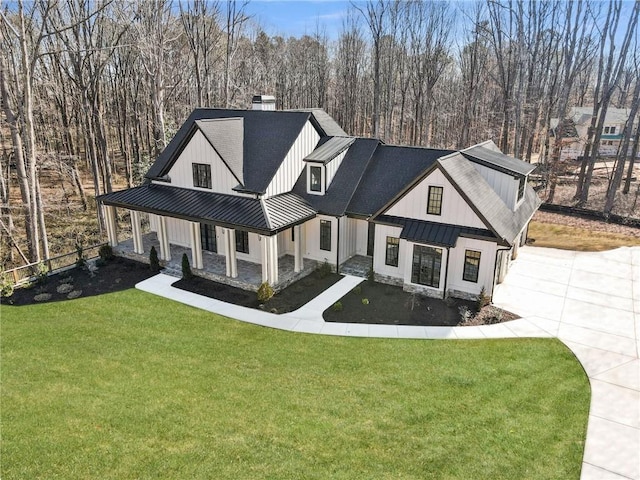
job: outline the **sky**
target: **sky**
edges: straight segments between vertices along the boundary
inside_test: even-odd
[[[266,32],[271,35],[276,35],[300,37],[305,34],[315,34],[317,24],[330,40],[337,38],[342,26],[343,21],[351,5],[351,1],[337,0],[252,0],[246,8],[247,13],[252,14]]]

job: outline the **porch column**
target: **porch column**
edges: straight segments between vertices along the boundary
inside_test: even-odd
[[[267,282],[269,279],[268,268],[269,270],[268,252],[269,251],[268,246],[268,236],[261,235],[260,238],[261,251],[262,271],[262,283]]]
[[[138,254],[144,254],[144,248],[142,239],[140,221],[140,217],[139,212],[134,210],[130,210],[133,240],[134,252]]]
[[[302,246],[301,229],[301,225],[297,225],[293,227],[294,229],[294,272],[299,272],[303,270]]]
[[[203,265],[202,250],[200,232],[200,227],[198,222],[190,222],[190,235],[191,239],[192,259],[193,264],[194,268],[198,269],[202,269]]]
[[[110,246],[115,247],[118,245],[117,237],[116,214],[115,207],[109,205],[105,205],[104,208],[105,217],[108,240]]]
[[[158,215],[158,231],[157,233],[159,242],[160,250],[160,259],[168,261],[172,260],[171,259],[171,255],[167,229],[166,224],[166,217]]]
[[[235,278],[238,276],[237,271],[237,259],[236,255],[235,234],[235,230],[227,228],[223,230],[225,234],[225,250],[226,270],[226,274],[228,277]]]
[[[278,264],[277,235],[272,235],[274,236],[267,237],[269,241],[268,240],[269,258],[268,264],[269,270],[269,278],[270,284],[275,285],[278,281]]]

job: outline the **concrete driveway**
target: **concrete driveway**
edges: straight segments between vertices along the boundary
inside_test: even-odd
[[[503,283],[497,287],[494,297],[494,304],[520,315],[538,327],[557,337],[571,349],[582,364],[590,380],[592,395],[581,479],[640,479],[640,247],[622,248],[610,251],[585,253],[524,246]]]

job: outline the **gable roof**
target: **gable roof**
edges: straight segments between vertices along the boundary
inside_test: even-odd
[[[149,170],[146,176],[150,180],[166,175],[175,162],[197,128],[196,120],[242,118],[244,123],[243,160],[243,190],[258,193],[264,192],[307,121],[311,118],[311,112],[293,112],[249,110],[210,109],[201,108],[194,110]]]
[[[399,146],[379,144],[347,208],[347,213],[354,215],[368,217],[378,212],[392,200],[402,193],[417,177],[421,177],[440,157],[450,154],[453,150],[442,150],[419,147]]]
[[[203,119],[194,121],[197,126],[241,185],[244,185],[243,164],[243,118],[226,118],[224,119]]]
[[[349,136],[334,119],[321,108],[308,108],[306,109],[297,109],[283,110],[286,112],[305,112],[311,114],[313,123],[324,133],[324,136]]]
[[[481,144],[470,147],[460,152],[468,159],[479,164],[495,169],[504,173],[521,175],[526,176],[534,170],[536,166],[509,156],[502,153],[492,141],[488,141]]]
[[[535,211],[539,203],[538,197],[528,184],[525,189],[525,197],[515,212],[511,211],[493,189],[467,159],[460,152],[438,159],[438,166],[451,183],[490,230],[506,245],[511,245],[516,237],[522,230]]]

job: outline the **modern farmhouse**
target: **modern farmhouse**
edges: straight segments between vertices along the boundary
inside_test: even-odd
[[[502,154],[491,140],[461,151],[389,145],[377,139],[351,137],[323,110],[275,111],[273,97],[257,96],[251,110],[196,109],[154,163],[141,186],[103,195],[97,198],[104,208],[110,245],[117,247],[116,208],[130,210],[133,238],[129,240],[133,254],[148,257],[148,247],[155,244],[166,263],[187,251],[193,268],[220,281],[255,290],[264,281],[279,289],[324,262],[342,273],[355,264],[366,265],[379,281],[401,285],[406,289],[437,297],[451,296],[472,298],[483,289],[491,296],[495,283],[499,283],[526,237],[528,224],[540,202],[526,180],[534,166]],[[142,234],[141,219],[148,216],[150,233]]]

